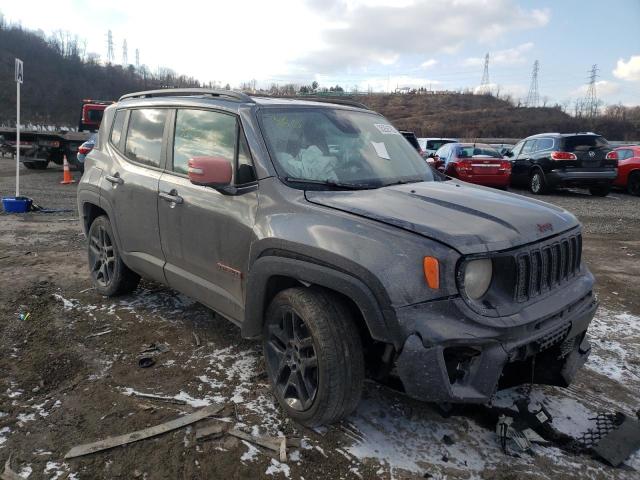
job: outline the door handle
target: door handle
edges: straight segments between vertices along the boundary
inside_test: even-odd
[[[124,181],[120,176],[118,172],[116,172],[113,176],[109,175],[106,175],[105,177],[107,181],[114,185],[120,185],[124,184]]]
[[[178,195],[176,190],[172,190],[169,192],[159,192],[159,197],[165,200],[166,201],[176,204],[181,204],[183,203],[183,199],[182,197]]]

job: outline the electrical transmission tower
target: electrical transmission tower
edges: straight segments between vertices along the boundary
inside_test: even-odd
[[[480,91],[483,93],[490,93],[489,66],[489,59],[490,57],[488,52],[485,56],[484,67],[482,79],[480,87]]]
[[[135,51],[135,61],[136,69],[139,69],[140,65],[139,58],[139,49],[136,48]]]
[[[107,36],[108,51],[107,52],[107,63],[112,63],[114,59],[113,43],[113,39],[111,30],[109,30]]]
[[[528,107],[538,107],[539,105],[538,77],[539,67],[539,62],[540,61],[536,60],[533,65],[533,70],[532,70],[530,87],[525,104]]]
[[[590,70],[589,81],[587,92],[584,103],[584,107],[586,112],[586,116],[590,117],[594,117],[598,115],[598,103],[596,91],[596,80],[598,76],[598,69],[597,64],[594,64]]]
[[[122,64],[123,66],[127,66],[128,64],[128,51],[127,40],[125,39],[123,40],[122,53]]]

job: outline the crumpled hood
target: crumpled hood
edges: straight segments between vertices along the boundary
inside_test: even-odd
[[[579,225],[577,219],[564,209],[526,197],[476,186],[462,182],[452,180],[441,182],[425,182],[394,186],[371,190],[345,191],[309,191],[305,193],[307,200],[313,203],[333,208],[402,228],[442,242],[465,254],[502,250],[533,242],[562,232]]]

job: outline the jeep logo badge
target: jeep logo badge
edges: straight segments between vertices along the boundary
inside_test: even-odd
[[[553,231],[553,227],[551,223],[547,223],[543,224],[537,224],[537,228],[540,233],[544,233]]]

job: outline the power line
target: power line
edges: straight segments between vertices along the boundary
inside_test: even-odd
[[[123,40],[122,53],[122,64],[123,66],[127,66],[128,64],[128,51],[127,40],[125,39]]]
[[[108,29],[107,40],[107,62],[108,64],[112,63],[114,59],[113,42],[112,31]]]
[[[484,65],[483,75],[482,78],[480,88],[483,92],[488,93],[490,89],[489,70],[489,61],[490,57],[488,52],[485,56]]]
[[[531,81],[529,90],[525,104],[528,107],[538,107],[539,105],[538,77],[539,65],[539,61],[535,59],[531,76]]]
[[[586,96],[584,101],[584,105],[587,117],[596,117],[598,114],[598,103],[596,89],[596,80],[598,76],[598,70],[597,64],[594,64],[590,71],[588,87]]]

